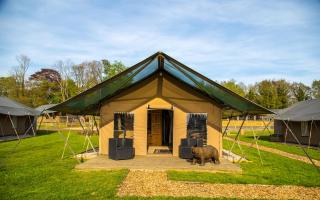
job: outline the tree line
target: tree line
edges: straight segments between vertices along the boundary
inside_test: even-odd
[[[17,63],[11,70],[10,76],[6,77],[0,77],[0,96],[6,96],[27,105],[34,107],[45,104],[51,104],[63,102],[69,98],[78,94],[126,69],[126,67],[122,62],[118,61],[111,62],[106,59],[99,61],[94,60],[90,61],[86,61],[79,64],[75,64],[70,60],[60,60],[55,62],[52,66],[43,68],[27,77],[26,76],[27,72],[30,68],[31,60],[27,55],[20,55],[16,57]]]
[[[25,55],[20,55],[16,57],[17,63],[11,70],[10,76],[6,77],[0,77],[0,96],[5,96],[30,106],[34,107],[45,104],[59,103],[86,90],[126,69],[126,65],[119,61],[110,62],[107,58],[99,61],[94,60],[90,61],[86,61],[79,64],[75,64],[70,60],[60,60],[56,62],[49,67],[43,68],[27,77],[26,75],[31,63],[31,59]],[[281,109],[289,106],[296,102],[316,98],[320,98],[320,80],[313,80],[311,87],[300,82],[289,82],[283,79],[279,80],[263,80],[252,85],[246,85],[231,78],[231,80],[219,82],[220,84],[236,93],[253,101],[269,109]]]
[[[267,108],[272,109],[281,109],[286,108],[293,104],[297,102],[316,98],[320,99],[320,80],[314,80],[310,87],[300,82],[289,82],[283,79],[277,80],[263,80],[252,85],[246,85],[242,83],[237,83],[234,79],[227,81],[220,82],[222,85],[240,95]]]

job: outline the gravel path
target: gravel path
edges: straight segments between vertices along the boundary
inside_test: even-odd
[[[277,154],[283,156],[293,159],[297,160],[310,164],[312,164],[310,160],[307,157],[293,154],[282,151],[277,149],[264,146],[259,144],[259,149],[265,151]],[[253,146],[251,143],[240,141],[239,142],[240,144],[246,146],[250,147],[252,145],[252,147],[256,148],[256,147],[255,143]],[[312,159],[316,166],[320,167],[320,161],[313,159]],[[224,139],[231,141],[234,141],[234,139],[226,137]]]
[[[266,185],[244,184],[218,184],[202,183],[190,182],[174,181],[168,180],[166,172],[156,171],[130,171],[123,183],[119,187],[117,195],[120,196],[141,196],[145,197],[154,196],[167,196],[184,197],[188,196],[201,197],[222,197],[231,198],[254,199],[320,199],[320,188],[316,188],[297,186],[282,186]]]

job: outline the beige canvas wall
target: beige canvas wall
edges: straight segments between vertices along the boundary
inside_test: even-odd
[[[99,141],[101,154],[108,154],[108,139],[113,137],[113,118],[114,112],[132,112],[134,115],[134,146],[136,150],[136,155],[147,155],[147,113],[148,105],[150,108],[169,109],[173,108],[173,155],[178,156],[178,148],[181,138],[186,138],[187,128],[187,113],[208,113],[208,123],[207,127],[208,131],[208,144],[215,146],[221,154],[222,147],[221,138],[221,109],[212,102],[196,93],[189,90],[173,80],[169,77],[163,77],[160,82],[158,77],[128,91],[124,95],[120,95],[114,98],[110,101],[104,103],[100,112],[101,118],[100,139]],[[159,90],[159,84],[163,87]]]
[[[31,124],[30,122],[31,119],[31,122],[33,121],[34,117],[30,117],[30,120],[28,116],[11,116],[12,121],[16,130],[19,135],[21,134],[25,134],[26,130],[30,127]],[[0,136],[12,135],[16,135],[14,128],[12,126],[9,116],[7,115],[0,114]],[[26,134],[33,134],[31,127],[28,132]],[[36,129],[36,125],[34,125],[33,127],[35,131]]]

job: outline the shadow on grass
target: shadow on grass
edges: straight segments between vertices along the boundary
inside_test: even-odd
[[[270,136],[266,136],[262,135],[259,137],[259,140],[267,141],[270,142]],[[253,140],[254,138],[254,136],[245,136],[246,138],[251,139]]]
[[[58,131],[50,130],[37,130],[37,131],[36,135],[39,136],[43,136],[51,134],[56,132]]]

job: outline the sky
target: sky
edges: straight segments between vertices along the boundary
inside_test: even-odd
[[[204,0],[190,1],[156,1],[148,0],[124,1],[66,0],[36,1],[0,0],[0,76],[8,76],[12,71],[12,67],[17,65],[16,56],[22,54],[27,55],[31,60],[30,74],[43,68],[52,66],[56,61],[69,59],[76,64],[85,61],[106,59],[122,61],[127,67],[131,66],[152,54],[158,51],[164,52],[197,71],[214,80],[220,81],[234,79],[239,82],[250,84],[266,79],[285,79],[289,81],[301,82],[310,85],[313,79],[320,79],[320,0],[299,0],[237,1],[208,1]]]

